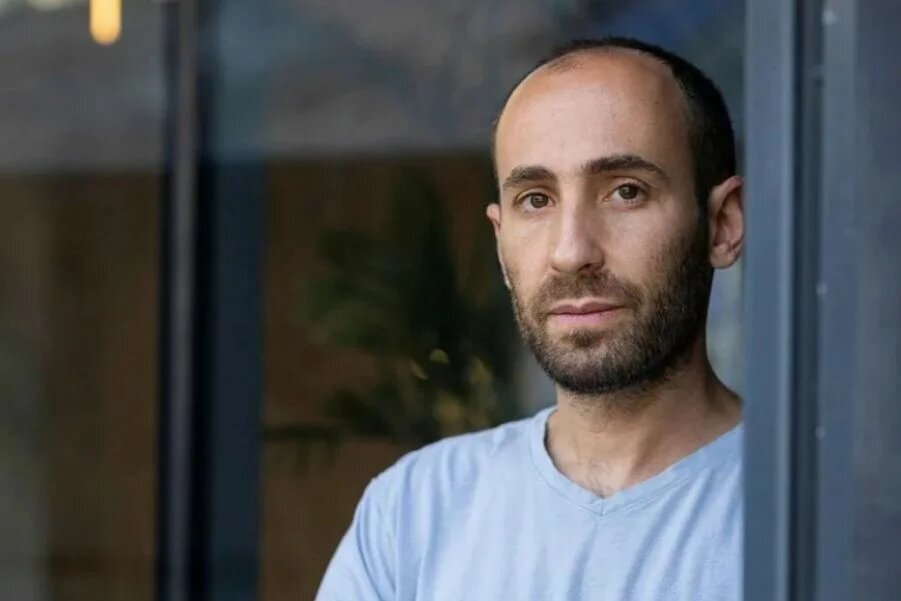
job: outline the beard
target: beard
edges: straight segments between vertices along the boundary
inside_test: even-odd
[[[705,327],[712,274],[708,256],[706,227],[698,227],[698,232],[688,240],[678,240],[654,258],[656,278],[655,285],[645,288],[615,276],[605,270],[584,270],[574,274],[556,274],[545,281],[527,303],[519,294],[511,277],[511,291],[514,313],[521,335],[546,373],[562,388],[581,396],[637,391],[663,383],[679,361],[690,353],[694,343]],[[627,310],[628,321],[619,320],[601,330],[575,329],[554,338],[548,328],[551,307],[561,301],[590,296],[613,301]]]

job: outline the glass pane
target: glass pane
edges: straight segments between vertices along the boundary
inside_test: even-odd
[[[554,401],[552,385],[520,344],[495,258],[493,236],[483,210],[496,195],[489,150],[493,119],[510,87],[551,47],[575,37],[624,34],[660,43],[696,62],[718,82],[730,102],[736,127],[742,123],[743,3],[606,2],[350,0],[342,2],[277,0],[267,39],[273,54],[267,70],[263,152],[268,174],[265,303],[265,430],[262,532],[262,598],[268,601],[311,598],[367,482],[406,451],[445,436],[486,427],[532,413]],[[710,340],[716,366],[726,382],[741,388],[740,271],[736,268],[718,277],[710,314]]]
[[[117,21],[117,1],[5,0],[0,3],[0,46],[11,60],[2,61],[0,96],[0,233],[0,505],[0,598],[21,601],[151,600],[154,590],[157,372],[158,207],[160,198],[163,99],[162,44],[162,6],[150,0],[129,3]]]

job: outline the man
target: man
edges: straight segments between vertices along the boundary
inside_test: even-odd
[[[695,67],[665,51],[633,40],[615,38],[578,42],[562,49],[525,77],[511,93],[497,123],[493,150],[500,197],[487,211],[497,237],[497,250],[522,336],[557,386],[556,405],[526,420],[440,442],[406,456],[371,482],[326,574],[318,596],[322,601],[403,600],[483,600],[714,601],[740,599],[742,519],[740,399],[716,378],[707,359],[704,328],[713,269],[731,266],[740,255],[743,239],[742,181],[735,173],[734,138],[725,105],[714,85]]]

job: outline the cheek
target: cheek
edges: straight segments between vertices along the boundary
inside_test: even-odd
[[[525,300],[529,298],[532,292],[539,284],[546,270],[546,263],[547,253],[542,244],[540,236],[516,235],[502,239],[501,248],[502,259],[509,279],[520,297]]]
[[[611,227],[605,250],[605,267],[615,276],[632,283],[645,291],[654,289],[665,274],[665,266],[669,263],[668,258],[674,253],[679,252],[683,245],[682,239],[672,226],[653,220],[633,220]]]

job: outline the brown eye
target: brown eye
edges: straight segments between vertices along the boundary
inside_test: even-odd
[[[639,188],[637,186],[629,184],[619,186],[617,190],[621,198],[625,200],[633,200],[637,198],[640,192]]]
[[[614,202],[626,206],[633,206],[641,203],[643,199],[644,191],[640,186],[633,184],[622,184],[615,189],[614,192],[609,199]]]
[[[532,193],[523,197],[521,202],[526,210],[538,210],[547,206],[550,202],[547,195],[538,193]]]

